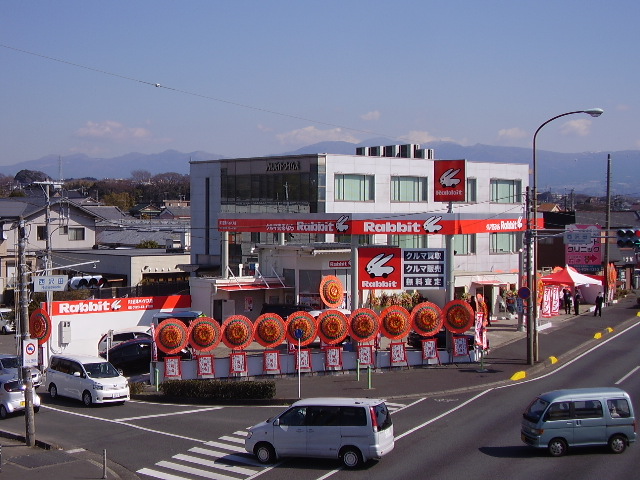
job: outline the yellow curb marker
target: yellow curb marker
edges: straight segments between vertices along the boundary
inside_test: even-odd
[[[550,356],[549,359],[550,363],[553,364],[557,363],[558,361],[558,359],[554,356]]]
[[[608,332],[606,333],[612,333],[614,331],[613,328],[609,327],[608,326],[605,330]]]
[[[518,380],[524,379],[526,376],[526,372],[524,371],[518,371],[520,372],[516,372],[511,378],[511,380],[517,381]]]
[[[601,332],[597,332],[594,336],[595,339],[599,339],[602,338],[602,334]]]

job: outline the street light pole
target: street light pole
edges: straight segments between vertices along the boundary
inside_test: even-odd
[[[536,144],[537,136],[541,129],[549,123],[559,118],[574,114],[585,113],[593,117],[598,117],[603,113],[603,109],[598,108],[568,112],[552,117],[540,125],[535,132],[533,138],[533,152],[532,173],[533,177],[531,198],[530,201],[532,205],[532,215],[531,222],[527,222],[527,240],[526,244],[527,252],[527,258],[532,259],[528,267],[528,277],[527,281],[531,294],[530,301],[527,307],[527,329],[528,345],[531,345],[527,352],[529,365],[534,365],[538,358],[538,329],[537,306],[538,293],[537,290],[537,275],[538,259],[537,236],[538,221],[537,174]]]

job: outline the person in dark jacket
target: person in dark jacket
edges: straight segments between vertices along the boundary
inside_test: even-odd
[[[576,289],[575,295],[573,300],[574,306],[574,311],[575,315],[579,315],[579,309],[581,302],[581,297],[582,299],[580,292]]]
[[[595,303],[594,316],[602,316],[602,307],[604,302],[604,298],[602,292],[599,292],[595,300]]]

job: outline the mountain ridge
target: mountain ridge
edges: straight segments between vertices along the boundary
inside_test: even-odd
[[[66,156],[48,155],[38,159],[0,167],[0,173],[11,176],[24,169],[41,171],[54,179],[87,178],[129,178],[133,170],[148,170],[152,175],[170,172],[189,174],[189,162],[228,158],[222,155],[199,151],[185,153],[174,150],[168,150],[150,155],[134,152],[111,158],[95,158],[82,153]],[[606,188],[607,153],[597,152],[563,153],[537,150],[538,190],[559,193],[581,193],[591,195],[605,195]],[[465,159],[478,162],[532,163],[532,149],[517,147],[508,147],[479,144],[467,146],[451,142],[432,142],[421,144],[421,148],[433,148],[437,159]],[[640,196],[640,189],[637,185],[636,166],[640,164],[640,149],[611,152],[612,160],[611,190],[614,194]],[[339,141],[320,142],[292,151],[264,156],[279,156],[323,153],[344,154],[354,154],[357,147],[396,144],[388,139],[378,138],[358,143]],[[73,171],[73,177],[67,173]]]

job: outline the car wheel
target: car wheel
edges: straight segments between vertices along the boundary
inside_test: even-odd
[[[82,400],[84,405],[87,407],[88,407],[92,406],[93,402],[92,397],[90,392],[86,391],[85,391],[82,396]]]
[[[626,450],[627,442],[627,438],[622,435],[618,434],[611,437],[608,443],[609,448],[612,453],[618,454],[622,453]]]
[[[57,389],[56,385],[52,383],[52,384],[49,385],[49,393],[51,398],[54,399],[58,396]]]
[[[362,461],[362,457],[361,453],[357,448],[353,447],[345,447],[342,451],[340,457],[342,462],[345,467],[350,469],[355,468],[361,465]]]
[[[4,405],[0,405],[0,419],[4,420],[5,419],[8,417],[8,412],[5,406]]]
[[[555,438],[550,441],[548,447],[549,452],[551,456],[555,457],[559,457],[564,455],[567,453],[568,447],[567,443],[564,439],[560,438]]]
[[[276,457],[275,452],[273,446],[267,443],[259,443],[254,449],[254,453],[259,461],[264,464],[274,463]]]

